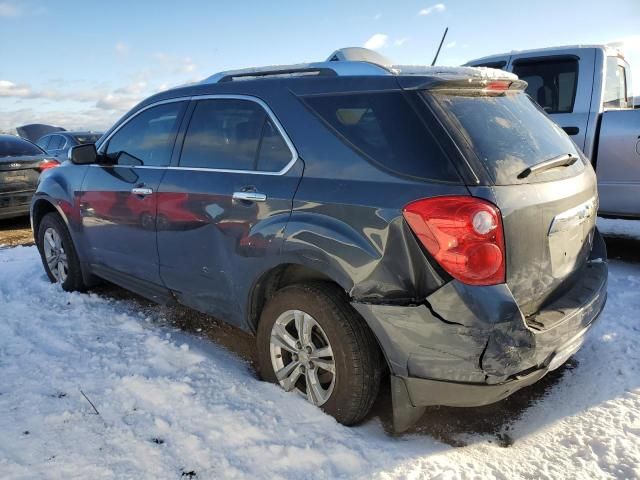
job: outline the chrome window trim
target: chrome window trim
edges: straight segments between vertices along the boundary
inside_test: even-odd
[[[174,98],[155,102],[139,110],[134,114],[129,117],[115,128],[108,136],[101,141],[99,145],[96,144],[96,149],[98,153],[102,154],[104,153],[103,148],[115,134],[134,118],[143,112],[149,109],[159,105],[178,102],[183,101],[188,101],[193,97],[178,97]]]
[[[279,171],[242,170],[199,167],[171,166],[150,166],[120,165],[129,168],[178,170],[212,172],[229,173],[236,173],[279,176],[285,175],[293,166],[299,158],[299,154],[278,119],[268,105],[261,99],[255,96],[240,94],[205,94],[186,97],[179,97],[155,102],[141,109],[124,121],[102,141],[97,149],[99,153],[103,154],[103,148],[114,135],[131,120],[143,112],[151,108],[164,104],[182,101],[191,101],[225,99],[230,99],[251,101],[261,106],[268,116],[285,142],[291,153],[292,157],[290,161]]]

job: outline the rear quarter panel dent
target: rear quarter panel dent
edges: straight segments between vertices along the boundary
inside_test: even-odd
[[[283,258],[321,271],[341,285],[354,301],[396,301],[413,302],[428,295],[443,283],[431,266],[401,216],[397,215],[392,221],[388,221],[372,209],[362,207],[360,214],[354,214],[361,220],[350,222],[347,218],[339,219],[340,215],[327,215],[321,212],[294,210],[287,227]],[[350,206],[350,210],[359,208]]]

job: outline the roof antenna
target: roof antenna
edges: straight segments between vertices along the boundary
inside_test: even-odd
[[[436,62],[440,52],[442,46],[448,32],[448,27],[446,27],[439,46],[435,56],[431,65],[432,66],[434,66]]]

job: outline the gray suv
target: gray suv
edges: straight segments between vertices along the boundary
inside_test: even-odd
[[[377,396],[383,374],[390,373],[395,429],[405,430],[431,405],[474,406],[498,401],[560,366],[577,350],[605,304],[607,277],[606,249],[594,223],[598,201],[594,171],[571,140],[524,92],[526,84],[510,73],[490,69],[393,66],[359,49],[337,51],[327,62],[220,73],[198,84],[162,92],[135,106],[94,145],[74,146],[68,163],[44,173],[30,209],[34,231],[47,276],[67,290],[85,290],[101,278],[162,303],[182,303],[256,334],[261,377],[300,394],[347,426],[364,418]]]

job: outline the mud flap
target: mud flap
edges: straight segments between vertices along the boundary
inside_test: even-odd
[[[421,418],[425,411],[426,407],[415,407],[412,403],[405,383],[403,379],[392,375],[390,378],[391,382],[392,403],[393,415],[393,427],[395,433],[400,433],[405,431],[417,422]]]

